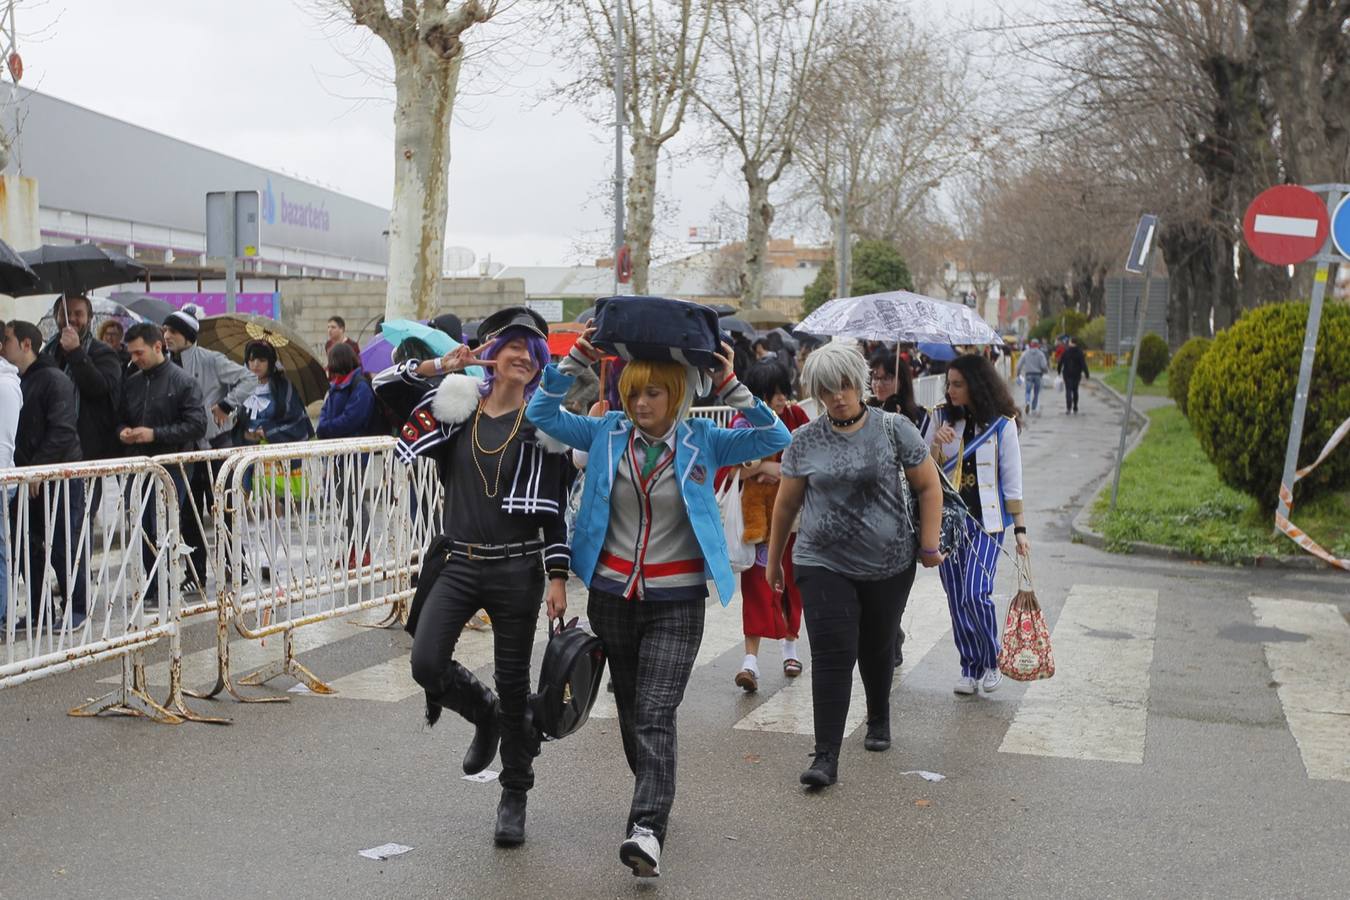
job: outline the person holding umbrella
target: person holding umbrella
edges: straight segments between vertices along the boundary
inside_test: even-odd
[[[79,294],[56,299],[51,312],[59,330],[41,351],[75,384],[78,431],[84,460],[92,460],[116,457],[124,454],[117,438],[117,415],[123,380],[123,364],[116,351],[92,335],[93,304],[86,295]],[[98,487],[96,483],[90,506],[96,508],[98,504]]]
[[[266,340],[255,340],[245,348],[245,363],[257,381],[243,404],[243,409],[235,428],[236,442],[245,445],[256,445],[262,443],[281,443],[307,440],[315,434],[303,400],[279,367],[276,349]]]

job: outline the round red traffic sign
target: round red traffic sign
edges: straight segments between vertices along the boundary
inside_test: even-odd
[[[1250,204],[1244,217],[1244,236],[1249,248],[1258,258],[1275,265],[1292,265],[1305,261],[1321,251],[1329,234],[1329,219],[1325,202],[1315,193],[1297,185],[1281,185],[1262,192]]]

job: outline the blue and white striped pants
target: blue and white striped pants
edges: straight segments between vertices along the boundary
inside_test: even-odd
[[[963,676],[978,678],[987,670],[996,668],[999,650],[997,612],[991,597],[1003,533],[989,534],[971,517],[965,522],[968,538],[945,559],[939,568],[941,582],[947,595],[955,643],[960,656]]]

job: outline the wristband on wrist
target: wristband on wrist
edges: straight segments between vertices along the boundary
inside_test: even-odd
[[[920,548],[921,555],[925,555],[930,556],[940,555],[940,549]]]
[[[442,357],[436,357],[433,361],[433,365],[436,373],[439,374],[444,371],[444,361]]]
[[[1015,535],[1025,535],[1027,532],[1027,528],[1024,526],[1015,526],[1013,530]]]

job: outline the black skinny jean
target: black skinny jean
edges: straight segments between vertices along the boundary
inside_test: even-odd
[[[812,685],[816,751],[830,751],[837,755],[842,744],[852,689],[852,672],[857,663],[866,695],[869,722],[888,721],[890,712],[890,693],[895,663],[896,631],[916,573],[913,565],[891,578],[873,581],[853,579],[821,567],[795,566],[795,580],[801,593],[811,651]]]
[[[500,561],[475,561],[451,556],[428,595],[417,623],[411,655],[412,677],[444,707],[477,724],[491,711],[492,693],[469,671],[453,659],[455,644],[471,616],[481,607],[491,616],[494,644],[494,676],[500,708],[502,770],[499,781],[505,789],[530,790],[535,780],[531,761],[538,752],[538,742],[526,717],[531,655],[545,584],[542,556],[536,555]]]
[[[1071,377],[1066,375],[1063,379],[1065,390],[1066,412],[1077,412],[1078,406],[1081,376],[1075,376]]]

